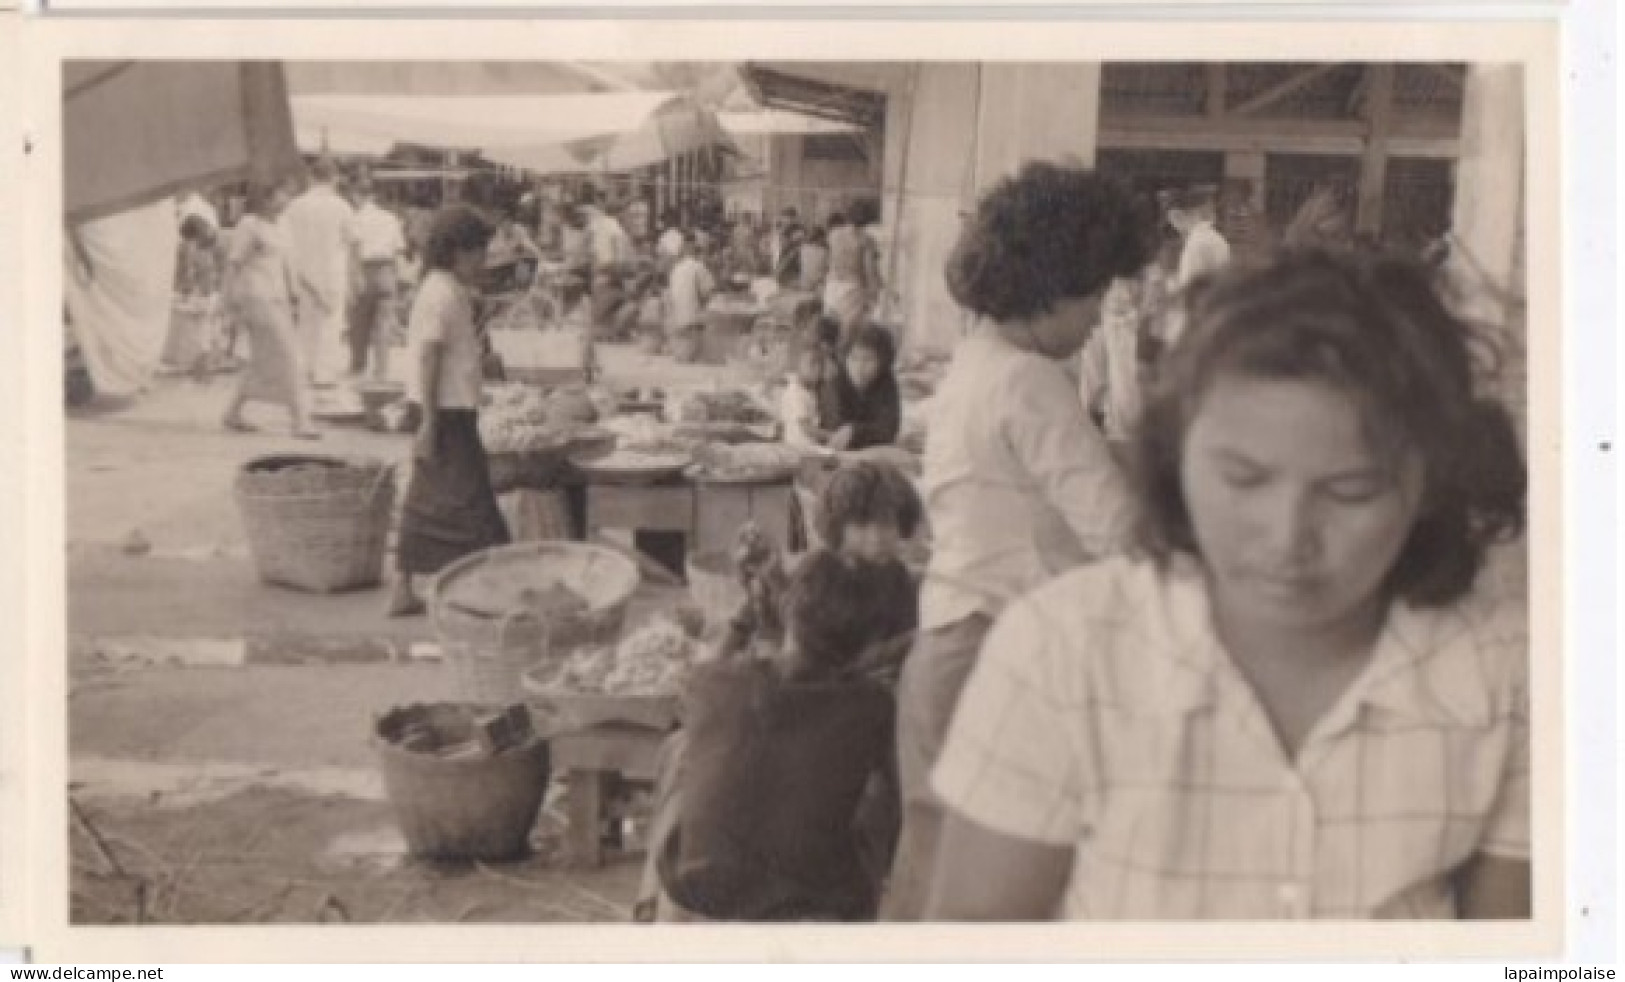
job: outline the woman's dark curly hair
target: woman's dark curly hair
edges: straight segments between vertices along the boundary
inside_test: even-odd
[[[1227,374],[1275,380],[1311,380],[1332,386],[1353,398],[1373,448],[1392,459],[1414,450],[1424,465],[1424,488],[1417,519],[1384,585],[1387,596],[1424,607],[1448,605],[1470,590],[1492,542],[1521,533],[1525,518],[1526,468],[1515,427],[1505,406],[1477,391],[1493,368],[1494,345],[1448,310],[1427,270],[1413,262],[1378,256],[1304,251],[1285,253],[1258,267],[1234,268],[1193,284],[1186,298],[1186,332],[1161,365],[1146,402],[1135,444],[1135,477],[1144,507],[1146,545],[1153,555],[1199,554],[1179,477],[1185,435],[1215,380]]]
[[[1150,261],[1158,216],[1150,201],[1125,183],[1079,168],[1034,161],[994,187],[982,198],[959,238],[946,266],[947,289],[959,305],[996,322],[1027,320],[1047,313],[1061,300],[1094,295],[1116,277],[1134,275]]]
[[[903,538],[912,538],[922,521],[923,504],[912,482],[896,467],[877,461],[858,461],[842,467],[831,478],[819,496],[816,524],[818,536],[827,547],[838,550],[843,545],[847,528],[851,526],[895,522]]]
[[[495,235],[495,227],[478,212],[466,206],[450,206],[439,212],[433,220],[425,249],[425,267],[432,270],[452,271],[458,254],[467,250],[484,249]]]

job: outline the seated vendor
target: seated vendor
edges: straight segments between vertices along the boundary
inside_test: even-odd
[[[855,671],[861,655],[886,629],[870,599],[876,586],[874,570],[821,550],[805,557],[791,579],[783,608],[788,636],[779,657],[715,662],[696,669],[684,694],[684,747],[676,772],[675,822],[669,833],[652,844],[660,891],[660,919],[740,921],[862,921],[874,919],[884,866],[864,832],[873,825],[861,815],[872,781],[890,770],[894,702],[887,688]]]
[[[895,443],[901,428],[902,411],[900,389],[895,375],[896,343],[889,330],[876,324],[856,329],[845,351],[840,372],[834,380],[834,398],[836,417],[830,427],[833,432],[828,445],[837,450],[861,450]]]
[[[796,608],[785,604],[807,563],[837,557],[865,587],[840,608],[848,618],[868,625],[861,652],[851,660],[851,672],[888,688],[918,625],[918,595],[911,575],[899,558],[901,543],[913,537],[923,517],[923,505],[907,476],[884,464],[865,462],[841,468],[825,487],[817,505],[817,533],[825,548],[813,550],[791,571],[780,553],[748,525],[741,530],[735,558],[748,593],[713,654],[713,665],[763,660],[740,657],[746,652],[771,659],[782,653],[787,636],[795,633]],[[679,804],[688,733],[678,730],[662,750],[650,854],[634,916],[643,921],[654,920],[660,888],[657,861],[681,814]],[[889,769],[867,785],[858,819],[865,866],[877,880],[890,865],[900,823],[900,800]]]

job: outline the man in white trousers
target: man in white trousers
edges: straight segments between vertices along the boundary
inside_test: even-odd
[[[344,343],[355,210],[337,191],[339,167],[332,161],[322,157],[311,167],[312,186],[287,206],[283,219],[293,246],[293,258],[301,285],[299,324],[308,380],[314,383],[331,383],[348,357]]]

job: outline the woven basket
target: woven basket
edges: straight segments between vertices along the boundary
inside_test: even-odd
[[[442,703],[398,708],[376,720],[373,740],[388,794],[411,853],[418,857],[448,860],[506,860],[524,856],[550,778],[549,745],[538,736],[513,751],[468,759],[446,758],[408,751],[399,745],[408,718],[426,709],[435,730],[454,741],[470,734],[477,707]]]
[[[745,589],[737,578],[731,556],[721,552],[707,552],[692,556],[687,561],[685,571],[691,597],[705,615],[706,636],[717,637],[735,615],[746,598]]]
[[[523,700],[522,674],[539,663],[586,644],[609,644],[618,639],[630,601],[639,583],[639,571],[632,561],[610,550],[582,543],[547,541],[497,547],[479,552],[445,568],[434,580],[430,603],[431,618],[447,660],[452,663],[465,699],[497,705]],[[550,585],[563,585],[586,598],[589,607],[582,612],[545,620],[524,607],[518,596],[525,589],[544,589]]]
[[[321,594],[377,586],[381,577],[396,492],[393,466],[377,461],[348,461],[333,457],[278,455],[253,459],[240,470],[235,485],[235,495],[258,572],[264,582]]]

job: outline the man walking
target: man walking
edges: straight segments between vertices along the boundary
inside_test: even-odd
[[[360,204],[355,220],[352,239],[361,274],[360,289],[348,335],[350,346],[350,375],[359,376],[366,372],[369,349],[372,355],[372,376],[380,380],[388,378],[389,349],[397,327],[398,263],[407,250],[402,221],[377,202],[374,186],[364,181],[355,187]]]
[[[330,382],[341,355],[350,274],[351,238],[355,212],[336,189],[340,169],[335,162],[323,157],[312,166],[310,188],[288,205],[282,217],[293,247],[292,259],[301,285],[299,326],[308,380],[315,383]]]

